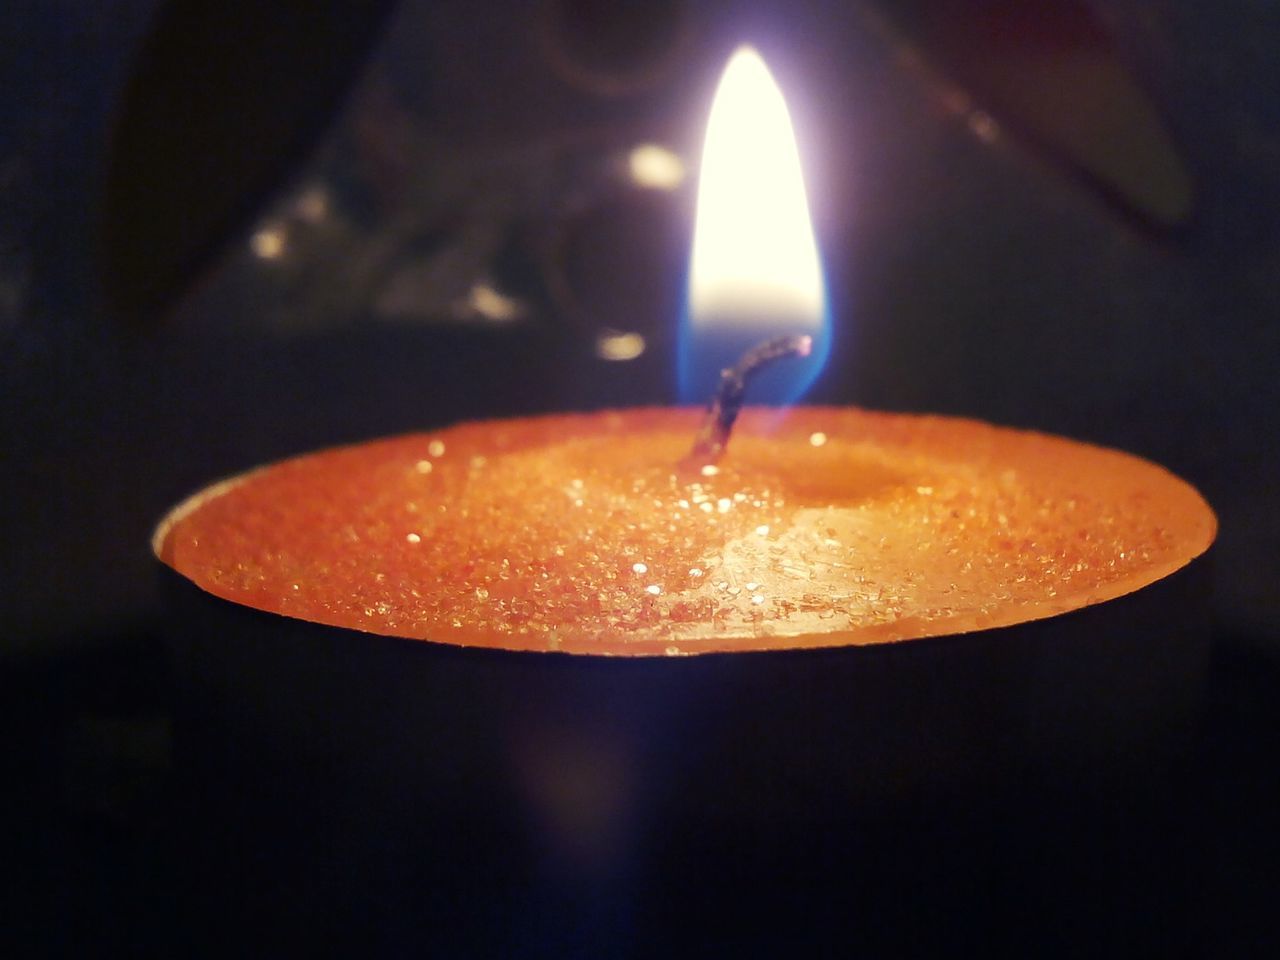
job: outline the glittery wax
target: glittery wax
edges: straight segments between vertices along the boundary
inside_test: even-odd
[[[176,508],[155,532],[159,558],[208,592],[251,607],[343,628],[472,646],[617,655],[656,655],[877,643],[964,632],[1043,618],[1129,593],[1185,565],[1209,546],[1217,523],[1197,491],[1161,468],[1132,456],[1050,436],[955,419],[800,406],[786,411],[750,409],[742,415],[726,455],[715,469],[685,474],[676,468],[698,426],[700,411],[649,409],[475,423],[320,452],[263,468],[215,485]]]

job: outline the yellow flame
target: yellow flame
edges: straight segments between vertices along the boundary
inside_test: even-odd
[[[823,319],[824,285],[808,207],[798,151],[785,101],[765,62],[753,48],[744,45],[733,54],[722,76],[710,114],[701,165],[690,276],[689,314],[696,327],[722,323],[768,326],[783,318],[818,330]]]

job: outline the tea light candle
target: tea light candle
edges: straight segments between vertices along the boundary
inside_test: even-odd
[[[1033,882],[1057,899],[1121,903],[1132,884],[1172,910],[1178,893],[1166,878],[1134,875],[1132,858],[1100,878],[1087,866],[1119,849],[1150,850],[1183,790],[1173,778],[1188,745],[1206,653],[1199,557],[1214,537],[1214,515],[1190,485],[1140,458],[1063,439],[957,419],[800,407],[745,410],[728,449],[713,469],[680,469],[703,414],[689,409],[647,409],[478,423],[314,453],[217,484],[178,507],[156,531],[155,552],[184,579],[170,578],[182,753],[203,793],[200,817],[215,824],[250,802],[307,839],[251,834],[254,863],[312,840],[334,845],[328,876],[358,877],[364,897],[417,905],[402,917],[422,943],[495,953],[533,896],[541,936],[652,943],[669,953],[676,931],[730,925],[742,941],[787,940],[796,921],[772,915],[776,889],[817,905],[870,886],[878,911],[970,912],[944,892],[988,878],[972,895],[981,910],[1026,894],[1001,882],[997,850],[1037,848],[1049,823],[1056,852]],[[601,918],[640,900],[657,910],[641,934]],[[885,857],[913,858],[930,883],[885,881]],[[412,863],[421,889],[405,890],[398,861],[370,854],[390,844]],[[1092,824],[1129,807],[1122,840]],[[440,912],[440,892],[468,905],[459,917]],[[271,868],[292,888],[297,867],[286,859]],[[1126,913],[1117,923],[1149,933],[1144,917]],[[942,866],[930,838],[947,841]]]
[[[404,899],[398,874],[366,853],[392,844],[423,865],[424,936],[433,942],[456,918],[439,904],[476,903],[510,918],[533,890],[570,893],[558,922],[572,929],[585,897],[627,902],[642,884],[665,900],[663,930],[683,930],[692,913],[765,916],[780,885],[830,898],[843,887],[879,891],[883,877],[858,875],[868,822],[889,850],[918,846],[911,811],[932,833],[964,840],[964,875],[1007,838],[1009,796],[1030,823],[1091,830],[1080,811],[1136,781],[1162,796],[1194,710],[1206,645],[1193,562],[1213,541],[1216,518],[1192,486],[1138,457],[1056,437],[968,420],[821,407],[757,407],[744,410],[726,448],[725,418],[688,409],[640,409],[471,423],[304,455],[210,486],[173,510],[154,532],[153,551],[172,571],[175,660],[184,748],[210,819],[243,807],[249,789],[288,826],[310,805],[316,823],[334,822],[336,804],[350,804],[337,876],[359,876],[377,898]],[[730,64],[709,126],[682,359],[693,383],[767,338],[788,334],[809,356],[766,373],[762,397],[791,399],[816,373],[828,346],[827,309],[794,144],[771,152],[754,124],[772,117],[790,138],[784,105],[758,55],[742,50]],[[721,149],[724,129],[748,132],[736,152]],[[884,889],[887,903],[910,902],[915,886]],[[715,167],[735,186],[704,192]]]
[[[181,506],[156,532],[155,551],[165,562],[213,594],[260,609],[340,627],[471,646],[616,655],[681,654],[871,643],[937,635],[1032,620],[1117,596],[1160,578],[1204,551],[1213,535],[1213,515],[1190,487],[1136,459],[1061,440],[958,421],[835,410],[756,411],[746,417],[731,456],[719,459],[746,385],[739,376],[711,421],[691,464],[683,451],[697,427],[692,412],[650,410],[471,425],[314,455],[220,485]],[[770,336],[786,362],[750,365],[755,388],[775,397],[796,393],[820,366],[827,343],[826,297],[795,142],[783,97],[759,54],[745,46],[731,57],[712,108],[701,170],[682,357],[686,376],[704,397],[711,388],[694,374],[723,368],[748,345]]]

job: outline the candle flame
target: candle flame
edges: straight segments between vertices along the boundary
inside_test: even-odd
[[[828,348],[825,284],[809,213],[799,155],[786,103],[765,62],[753,48],[744,45],[735,52],[725,68],[711,109],[701,164],[687,302],[688,315],[682,330],[681,389],[686,401],[704,401],[711,393],[720,369],[733,363],[739,354],[763,339],[790,334],[809,334],[816,340],[812,357],[798,365],[783,365],[764,374],[752,389],[753,399],[778,403],[794,401],[817,375]]]

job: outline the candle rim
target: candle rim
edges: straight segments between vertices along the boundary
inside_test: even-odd
[[[903,655],[927,655],[927,651],[947,649],[978,640],[998,645],[1024,642],[1027,631],[1070,634],[1094,621],[1103,622],[1132,604],[1145,606],[1145,594],[1154,587],[1163,596],[1171,591],[1179,593],[1201,573],[1201,564],[1210,558],[1212,544],[1206,550],[1142,586],[1060,612],[1003,623],[954,629],[897,639],[880,639],[867,642],[839,642],[805,645],[692,650],[671,656],[654,651],[627,653],[467,644],[444,639],[411,637],[299,617],[245,604],[214,593],[165,562],[162,571],[171,588],[208,602],[230,605],[238,615],[266,623],[285,619],[293,630],[322,632],[361,641],[372,640],[401,648],[406,644],[421,645],[433,655],[445,655],[463,660],[498,660],[515,657],[534,662],[573,662],[585,665],[652,664],[651,670],[663,670],[665,664],[711,664],[748,656],[755,659],[810,661],[824,657],[851,656],[870,658]]]

